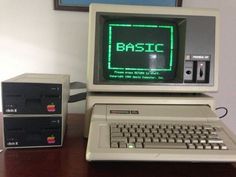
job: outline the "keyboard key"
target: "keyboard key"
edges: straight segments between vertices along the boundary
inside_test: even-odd
[[[124,124],[120,124],[119,123],[118,128],[124,128]]]
[[[207,138],[210,139],[215,139],[219,138],[218,135],[214,134],[211,134],[207,135]]]
[[[151,138],[147,138],[149,137],[145,138],[144,137],[144,142],[151,142]]]
[[[187,125],[182,125],[181,128],[185,130],[189,128],[188,127]]]
[[[127,128],[123,128],[122,127],[121,132],[126,133],[128,132],[128,129]]]
[[[118,148],[118,143],[116,142],[112,142],[111,144],[111,148]]]
[[[224,144],[220,144],[220,149],[223,150],[227,150],[228,149],[226,145]]]
[[[206,139],[199,139],[199,143],[207,143]]]
[[[127,148],[131,149],[134,148],[135,148],[135,144],[133,143],[127,143]]]
[[[181,127],[182,126],[178,125],[173,126],[176,128],[174,129],[181,129]]]
[[[135,128],[136,128],[137,130],[138,126],[139,125],[135,124],[130,127]]]
[[[170,143],[174,143],[175,141],[175,139],[173,138],[169,138],[168,141]]]
[[[197,134],[201,134],[202,132],[199,130],[195,130],[196,135]]]
[[[147,125],[146,126],[147,129],[152,129],[153,127],[153,126],[149,124]]]
[[[145,125],[144,124],[140,124],[139,127],[140,128],[144,129],[145,127]]]
[[[194,134],[194,132],[195,131],[191,130],[186,131],[189,133],[187,134]]]
[[[143,133],[143,129],[139,128],[135,131],[138,133]]]
[[[208,141],[207,139],[208,143],[223,143],[223,140],[221,139],[208,139]]]
[[[186,144],[182,143],[144,143],[144,148],[159,149],[185,149],[187,148]]]
[[[191,135],[189,134],[185,134],[184,137],[184,138],[188,139],[191,139]]]
[[[209,150],[226,150],[229,148],[225,145],[223,140],[219,137],[217,133],[220,128],[215,128],[209,125],[200,125],[186,124],[182,125],[168,124],[136,124],[138,123],[133,124],[129,123],[130,124],[116,124],[112,123],[110,126],[110,147],[113,148],[131,148],[129,149],[135,148],[172,149],[193,149],[204,150],[202,149]]]
[[[208,150],[212,149],[211,145],[209,144],[204,144],[203,147],[204,145],[204,149]]]
[[[168,138],[169,137],[168,134],[162,134],[162,138]]]
[[[167,127],[167,125],[163,124],[161,124],[160,127],[162,129],[166,129]]]
[[[132,143],[136,142],[134,137],[130,137],[128,140],[130,140],[127,142]]]
[[[187,134],[187,131],[185,130],[180,130],[180,133],[183,134]]]
[[[213,150],[219,150],[220,148],[221,147],[217,144],[211,144]]]
[[[120,149],[121,148],[126,148],[127,147],[126,144],[127,143],[121,142],[119,144]]]
[[[145,133],[139,133],[139,137],[144,137],[142,138],[146,137]]]
[[[200,137],[198,138],[202,139],[206,139],[207,137],[207,136],[202,134],[198,136]]]
[[[194,139],[198,139],[200,137],[196,134],[192,134],[191,137]]]
[[[191,144],[187,144],[188,149],[195,149],[195,145],[190,143]]]
[[[126,123],[125,128],[131,128],[131,124],[127,124]]]
[[[180,132],[180,131],[176,129],[174,130],[173,131],[174,134],[179,134]]]
[[[203,128],[203,126],[199,125],[197,125],[196,128],[198,130],[202,130]]]
[[[166,143],[167,142],[167,138],[160,138],[160,142]]]
[[[215,131],[209,131],[209,134],[213,135],[217,135],[217,132]]]
[[[175,141],[178,143],[182,143],[184,141],[180,138],[176,138]]]
[[[151,129],[151,133],[157,133],[157,129]]]
[[[210,125],[205,125],[204,124],[203,129],[208,130],[213,130],[212,126]]]
[[[154,138],[153,137],[152,142],[160,142],[159,138]]]
[[[135,133],[135,129],[134,128],[130,128],[129,131],[131,133]]]
[[[162,136],[160,133],[156,133],[155,132],[154,137],[159,138],[163,137]]]
[[[159,129],[160,126],[157,124],[156,124],[152,127],[155,129]]]
[[[170,129],[166,129],[166,133],[169,134],[173,133],[172,132],[172,130]]]
[[[111,142],[123,142],[127,143],[127,138],[125,137],[112,137],[111,140]]]
[[[111,128],[111,133],[114,133],[121,132],[120,129],[121,128]]]
[[[196,144],[196,149],[204,149],[203,145],[201,144]]]
[[[131,136],[134,137],[138,137],[138,133],[131,133]]]
[[[176,138],[178,136],[175,134],[169,134],[169,138]]]
[[[188,127],[190,130],[194,130],[195,128],[195,126],[193,125],[189,125],[189,127]]]
[[[177,138],[184,138],[184,135],[182,134],[177,134]]]
[[[207,135],[210,133],[206,130],[202,130],[202,134]]]
[[[142,143],[143,142],[143,138],[142,137],[138,137],[137,139],[137,143],[138,142]]]
[[[150,133],[150,129],[144,129],[144,133]]]
[[[111,133],[111,137],[122,137],[123,135],[123,133]]]
[[[137,142],[136,144],[135,142],[135,148],[143,148],[142,143]]]
[[[183,142],[186,143],[191,143],[191,140],[189,139],[183,139]]]
[[[153,134],[151,133],[147,133],[147,137],[153,137]]]
[[[129,133],[124,133],[124,137],[130,137],[132,135]]]
[[[198,143],[199,142],[198,139],[192,139],[192,141],[191,139],[192,143]]]

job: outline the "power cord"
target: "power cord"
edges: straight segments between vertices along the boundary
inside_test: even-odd
[[[218,107],[214,110],[218,111],[216,110],[222,110],[222,109],[226,112],[222,115],[218,117],[220,118],[224,118],[228,113],[228,109],[225,107]]]
[[[68,102],[68,103],[72,103],[80,101],[85,100],[87,95],[87,94],[86,90],[85,92],[78,93],[73,95],[70,95]],[[86,84],[82,82],[72,82],[70,83],[70,87],[71,91],[73,89],[84,89],[86,88]]]

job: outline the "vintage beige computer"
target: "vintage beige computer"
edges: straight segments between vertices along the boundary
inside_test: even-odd
[[[87,85],[88,92],[84,135],[88,138],[86,157],[87,161],[106,160],[115,160],[166,161],[210,161],[225,162],[236,161],[236,138],[214,113],[215,103],[213,98],[204,94],[206,92],[215,92],[218,88],[219,42],[219,14],[217,10],[169,7],[92,4],[90,8],[89,19],[89,29]]]

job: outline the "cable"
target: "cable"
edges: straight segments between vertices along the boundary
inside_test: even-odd
[[[226,112],[222,115],[218,117],[220,118],[224,118],[228,113],[228,109],[225,107],[218,107],[214,110],[218,110],[222,109]]]
[[[80,92],[82,93],[73,94],[75,95],[70,95],[68,102],[68,103],[72,103],[84,100],[86,99],[87,92]],[[70,83],[70,87],[71,91],[73,89],[82,89],[86,88],[86,84],[82,82],[72,82]]]
[[[79,93],[74,95],[70,95],[68,102],[68,103],[72,103],[84,100],[86,99],[87,92],[81,92],[83,93]]]
[[[70,85],[70,89],[81,89],[86,88],[86,84],[82,82],[71,82]]]

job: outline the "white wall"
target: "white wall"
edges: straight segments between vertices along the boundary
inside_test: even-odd
[[[53,0],[0,0],[0,81],[1,81],[25,72],[60,73],[71,74],[71,81],[86,81],[86,76],[87,39],[88,19],[88,13],[82,12],[73,12],[57,11],[53,10]],[[219,92],[212,95],[216,98],[218,106],[225,106],[229,108],[229,115],[223,121],[236,133],[236,95],[235,91],[236,85],[236,65],[235,58],[236,24],[236,0],[230,0],[224,1],[220,0],[183,0],[183,7],[190,7],[217,8],[221,13],[221,50],[220,73],[220,81]],[[74,103],[69,105],[69,112],[84,112],[84,103]],[[2,111],[0,102],[0,112]]]
[[[86,70],[87,46],[88,13],[61,11],[57,11],[53,10],[53,0],[0,0],[0,81],[1,81],[26,72],[49,73],[58,73],[71,74],[71,81],[86,81]],[[69,112],[84,112],[84,103],[74,103],[69,106]],[[0,112],[2,111],[2,107],[0,104]]]

